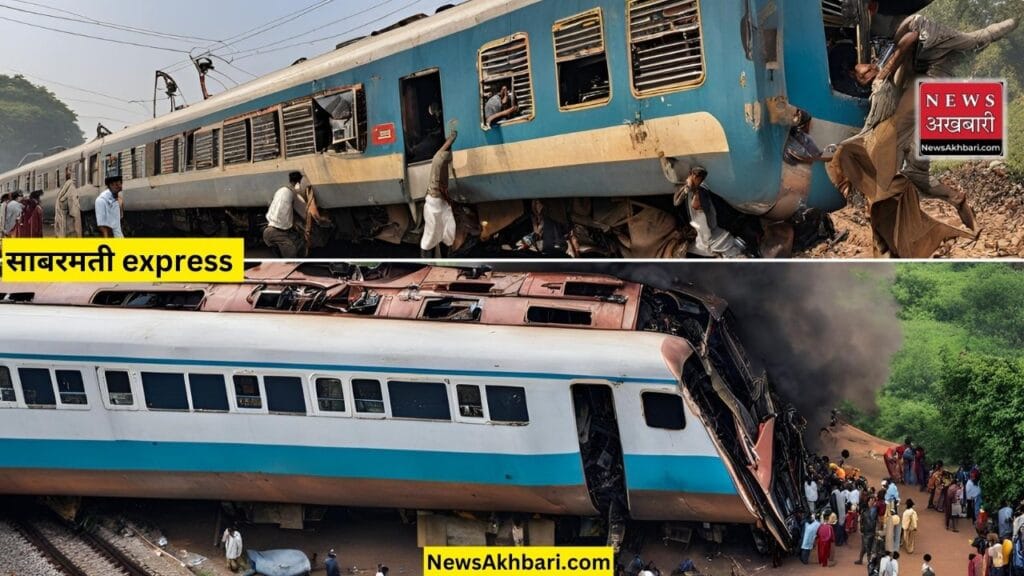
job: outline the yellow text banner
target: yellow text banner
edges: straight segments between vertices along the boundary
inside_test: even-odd
[[[424,551],[424,576],[570,576],[614,576],[614,553],[612,548],[588,547],[519,547],[509,548],[487,547],[426,547]]]
[[[241,282],[244,278],[244,241],[240,239],[34,239],[8,238],[3,240],[0,261],[2,280],[6,282],[74,283],[148,283],[157,282],[180,283],[222,283]]]

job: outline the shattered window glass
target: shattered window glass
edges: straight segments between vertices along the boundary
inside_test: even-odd
[[[134,404],[133,396],[128,373],[123,371],[105,371],[104,375],[106,382],[109,401],[112,406],[130,406]]]
[[[235,389],[237,408],[254,409],[258,409],[262,408],[262,399],[259,387],[258,377],[250,375],[235,375],[233,378]]]
[[[16,397],[9,368],[5,366],[0,366],[0,402],[16,402]]]
[[[484,414],[483,409],[482,398],[479,386],[471,385],[457,385],[457,392],[461,417],[474,418],[483,418]]]
[[[529,417],[525,389],[521,387],[495,386],[486,386],[489,413],[491,421],[513,423],[529,423]]]
[[[22,387],[23,394],[26,404],[32,407],[55,407],[56,401],[49,370],[45,369],[39,369],[19,368],[18,372]]]
[[[682,397],[672,394],[647,392],[642,395],[644,416],[648,427],[672,430],[681,430],[685,428],[685,417]]]
[[[352,379],[352,385],[356,411],[362,413],[381,414],[385,414],[382,392],[379,381],[362,379]]]
[[[319,410],[326,412],[343,412],[346,410],[342,380],[335,378],[320,378],[316,380],[316,387]]]
[[[75,405],[87,405],[88,403],[81,372],[74,370],[55,370],[57,385],[60,396],[60,400],[62,404]]]

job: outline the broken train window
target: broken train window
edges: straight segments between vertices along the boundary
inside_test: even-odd
[[[507,110],[514,105],[519,109],[513,114],[500,120],[502,124],[517,121],[531,121],[535,115],[530,64],[528,36],[524,33],[517,33],[484,45],[479,52],[480,92],[481,96],[482,126],[489,129],[488,120],[495,113]],[[507,88],[510,96],[509,100],[505,102],[500,101],[502,88]]]
[[[673,91],[700,84],[705,78],[702,32],[699,4],[698,0],[628,0],[628,27],[631,58],[631,75],[633,92],[637,95],[646,96]]]
[[[611,97],[611,86],[604,39],[602,10],[599,8],[556,22],[553,28],[555,56],[557,69],[559,106],[561,110],[567,110],[598,105],[609,102]]]
[[[480,387],[476,385],[457,385],[457,393],[460,416],[467,418],[484,418],[483,404]]]
[[[482,309],[477,299],[463,299],[446,297],[444,298],[428,299],[424,305],[422,318],[464,322],[477,322],[481,319]]]
[[[332,150],[337,153],[360,153],[365,151],[367,143],[367,117],[365,93],[361,85],[323,94],[313,98],[314,120],[316,136],[316,146],[318,151]]]

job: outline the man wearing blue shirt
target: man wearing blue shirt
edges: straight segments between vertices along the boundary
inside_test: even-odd
[[[122,178],[118,176],[106,177],[105,183],[107,187],[97,198],[95,202],[95,214],[99,231],[103,238],[124,238],[121,227],[121,206],[119,200],[119,195],[122,190]]]
[[[822,524],[812,515],[807,518],[804,528],[800,557],[803,564],[808,564],[811,552],[813,550],[818,530]]]

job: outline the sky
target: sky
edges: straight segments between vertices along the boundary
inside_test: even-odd
[[[0,74],[21,74],[34,83],[45,86],[79,115],[79,124],[87,140],[93,137],[98,122],[114,130],[151,118],[155,70],[169,71],[189,104],[202,100],[197,73],[189,61],[189,53],[201,55],[211,51],[215,68],[207,82],[210,92],[215,94],[260,75],[287,67],[300,57],[312,57],[332,50],[336,44],[390,25],[412,14],[433,14],[437,7],[454,1],[448,0],[0,0]],[[101,41],[30,26],[42,26],[105,39]],[[159,114],[169,111],[168,101],[157,101]],[[148,47],[112,43],[107,40],[144,45]]]

